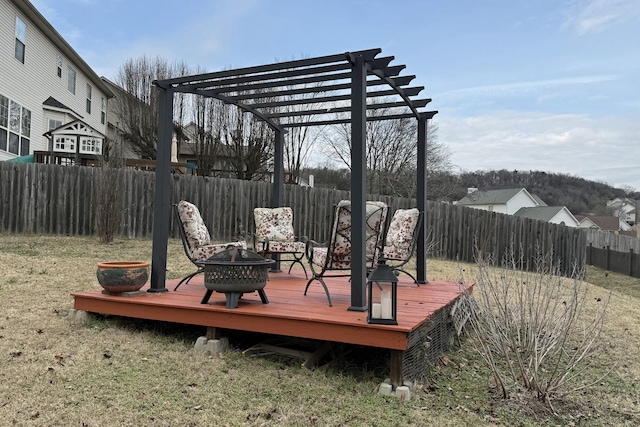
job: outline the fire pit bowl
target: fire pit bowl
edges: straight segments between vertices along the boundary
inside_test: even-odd
[[[226,294],[226,308],[237,308],[239,300],[243,293],[258,291],[263,303],[269,303],[263,290],[268,280],[268,269],[276,261],[264,258],[255,252],[234,247],[214,255],[208,259],[198,262],[203,265],[205,277],[204,281],[207,292],[201,302],[206,305],[213,291]]]
[[[138,291],[147,281],[149,277],[150,263],[142,261],[113,261],[109,262],[99,262],[96,274],[98,281],[105,291],[109,293],[118,293]]]

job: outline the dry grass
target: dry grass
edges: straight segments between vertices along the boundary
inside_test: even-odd
[[[332,361],[316,371],[302,370],[297,363],[277,358],[243,358],[237,350],[209,357],[192,353],[193,341],[205,331],[201,328],[100,316],[84,326],[70,324],[65,318],[74,301],[69,293],[98,287],[94,272],[98,261],[120,259],[151,260],[151,240],[118,240],[110,244],[100,244],[97,238],[0,234],[0,302],[0,425],[55,426],[133,426],[288,425],[292,426],[321,425],[389,426],[403,424],[445,426],[474,425],[639,425],[640,373],[639,300],[616,290],[611,306],[613,310],[605,331],[606,348],[599,355],[600,367],[591,372],[592,379],[609,374],[584,394],[566,399],[562,418],[531,410],[531,406],[513,401],[505,403],[493,397],[482,361],[465,342],[445,357],[428,382],[417,388],[414,399],[405,403],[376,396],[376,389],[386,373],[386,366],[374,362],[382,355],[354,348],[334,352]],[[168,269],[170,278],[178,278],[193,270],[176,239],[169,243]],[[429,278],[458,280],[461,268],[472,274],[474,267],[451,262],[429,261]],[[246,343],[242,336],[231,339],[237,349]]]

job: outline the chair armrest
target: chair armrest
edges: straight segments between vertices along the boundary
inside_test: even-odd
[[[305,243],[305,255],[308,260],[311,260],[313,256],[313,251],[314,247],[322,247],[323,245],[311,239],[307,239]]]
[[[268,253],[270,250],[269,246],[270,244],[269,240],[266,236],[263,240],[257,240],[257,236],[254,235],[254,250],[259,253]]]

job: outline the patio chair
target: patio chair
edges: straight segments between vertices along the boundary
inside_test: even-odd
[[[290,274],[292,268],[295,264],[299,264],[303,270],[307,279],[308,277],[305,265],[301,262],[305,252],[305,238],[300,241],[295,235],[293,224],[293,210],[289,207],[279,207],[277,208],[255,208],[254,212],[255,232],[253,238],[253,246],[256,252],[264,257],[268,257],[274,254],[290,254],[293,258],[288,273]]]
[[[423,219],[423,213],[416,208],[410,209],[399,209],[395,211],[391,221],[386,235],[383,253],[384,258],[388,261],[388,265],[392,268],[397,276],[401,272],[406,274],[412,278],[414,283],[418,284],[415,276],[403,268],[412,258],[414,254],[418,236],[419,229]]]
[[[327,246],[322,246],[312,240],[308,240],[306,248],[306,254],[313,277],[307,283],[304,293],[306,295],[310,284],[316,280],[320,282],[324,289],[330,306],[332,306],[330,294],[325,282],[324,277],[349,277],[351,273],[351,200],[342,200],[337,204],[332,222],[332,232]],[[388,207],[384,202],[368,201],[366,205],[365,250],[366,256],[366,270],[372,270],[377,263],[377,259],[381,252],[382,235],[385,225]]]
[[[201,216],[199,209],[195,205],[183,200],[177,204],[173,204],[175,216],[178,223],[182,242],[185,253],[191,262],[197,267],[196,271],[186,276],[178,283],[174,289],[175,292],[183,283],[187,283],[196,275],[204,272],[204,268],[200,261],[208,258],[231,247],[247,248],[245,241],[240,241],[218,244],[211,244],[209,232]]]

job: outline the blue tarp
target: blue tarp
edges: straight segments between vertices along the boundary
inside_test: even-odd
[[[34,161],[34,155],[32,154],[24,156],[22,156],[7,160],[9,162],[16,162],[33,163]]]

